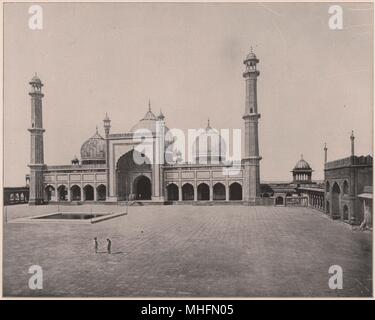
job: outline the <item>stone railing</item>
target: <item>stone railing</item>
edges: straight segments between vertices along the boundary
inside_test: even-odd
[[[296,197],[286,197],[286,206],[304,206],[304,207],[308,206],[308,197],[303,196],[300,196]]]

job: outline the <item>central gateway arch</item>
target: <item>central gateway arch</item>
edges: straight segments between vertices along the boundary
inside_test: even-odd
[[[119,158],[116,168],[117,184],[117,194],[118,200],[151,200],[152,192],[152,167],[147,157],[135,150],[129,151]],[[134,158],[144,158],[144,164],[137,164],[134,160]]]

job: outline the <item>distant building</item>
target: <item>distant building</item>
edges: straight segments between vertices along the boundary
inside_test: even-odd
[[[301,191],[302,186],[307,186],[312,189],[317,183],[312,181],[312,169],[307,161],[303,159],[303,155],[301,155],[301,159],[297,162],[292,171],[292,177],[293,177],[291,182],[281,182],[263,183],[261,186],[261,193],[262,197],[272,199],[271,203],[278,206],[293,205],[308,206],[308,196]]]

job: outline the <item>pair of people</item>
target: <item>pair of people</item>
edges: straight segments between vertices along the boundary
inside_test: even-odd
[[[112,241],[108,238],[106,239],[107,243],[107,253],[110,254],[111,254],[111,247]],[[94,239],[94,245],[95,253],[98,253],[98,248],[99,246],[98,241],[96,236]]]

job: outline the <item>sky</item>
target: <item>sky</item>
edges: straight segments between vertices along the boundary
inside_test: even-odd
[[[80,156],[80,146],[98,129],[104,135],[102,120],[106,111],[112,121],[111,133],[125,133],[145,115],[150,98],[152,109],[156,114],[162,109],[168,127],[184,129],[205,127],[209,117],[211,126],[217,128],[243,128],[243,115],[245,108],[245,84],[242,74],[244,70],[243,60],[250,50],[251,44],[260,62],[258,83],[259,139],[261,162],[260,172],[262,181],[291,181],[291,171],[302,154],[314,170],[313,179],[323,179],[324,143],[328,143],[328,160],[339,159],[350,155],[350,132],[354,129],[356,155],[373,155],[373,5],[368,3],[343,3],[343,30],[331,30],[328,25],[330,3],[142,3],[43,3],[43,30],[32,30],[28,28],[29,3],[4,3],[4,186],[24,186],[30,157],[30,140],[31,110],[28,83],[36,71],[44,84],[43,108],[45,164],[69,164],[74,155]]]

